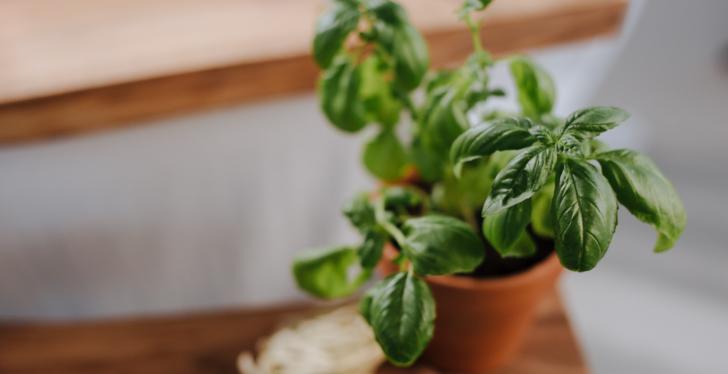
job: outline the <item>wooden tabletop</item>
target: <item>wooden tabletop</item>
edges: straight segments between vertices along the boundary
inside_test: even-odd
[[[311,310],[306,305],[265,309],[201,313],[192,315],[129,319],[76,323],[52,323],[0,324],[0,373],[52,373],[56,374],[111,373],[235,373],[236,356],[241,352],[253,349],[256,341],[273,330],[281,320],[295,314]],[[496,373],[582,374],[587,371],[559,297],[554,293],[541,307],[537,318],[526,339],[519,357],[510,365]],[[384,366],[379,372],[390,374],[420,373],[437,374],[435,370],[423,367],[400,369]]]
[[[14,142],[83,132],[141,120],[309,90],[313,87],[317,71],[308,54],[315,19],[323,7],[322,0],[106,0],[5,0],[0,3],[0,142]],[[617,31],[629,0],[497,0],[484,15],[483,38],[488,48],[500,54],[598,36]],[[439,66],[462,59],[471,49],[469,35],[453,13],[460,0],[400,0],[408,9],[415,23],[425,34],[430,45],[434,63]]]

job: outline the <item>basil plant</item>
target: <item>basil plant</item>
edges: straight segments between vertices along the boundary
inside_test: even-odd
[[[619,203],[658,231],[655,252],[670,250],[682,233],[686,219],[682,204],[670,182],[647,157],[628,149],[609,150],[595,138],[625,121],[629,114],[618,108],[602,106],[579,109],[563,119],[552,113],[556,94],[553,81],[543,69],[525,57],[508,57],[501,62],[509,64],[520,109],[516,114],[490,109],[484,105],[491,97],[505,96],[504,89],[490,86],[489,71],[495,62],[481,44],[479,24],[473,16],[488,6],[487,0],[465,0],[457,13],[473,33],[473,54],[459,67],[430,72],[427,45],[401,6],[391,0],[335,0],[318,21],[312,53],[322,70],[318,88],[322,111],[333,125],[346,133],[373,132],[363,149],[363,163],[367,170],[382,181],[411,183],[387,183],[375,192],[359,194],[344,207],[344,215],[361,234],[362,243],[302,253],[294,260],[293,273],[299,287],[315,296],[328,299],[349,296],[369,281],[387,243],[394,245],[398,254],[394,261],[400,271],[374,284],[361,298],[360,310],[389,360],[396,365],[409,366],[422,352],[434,334],[435,303],[424,277],[434,275],[496,276],[486,269],[511,261],[520,261],[522,271],[555,249],[563,266],[574,271],[589,271],[604,257],[616,228]]]

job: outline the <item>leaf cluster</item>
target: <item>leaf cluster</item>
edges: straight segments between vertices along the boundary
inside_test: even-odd
[[[396,180],[402,176],[409,161],[409,155],[395,128],[400,119],[400,112],[409,105],[409,93],[420,85],[429,67],[429,56],[426,43],[421,35],[411,23],[400,5],[388,0],[336,0],[331,8],[318,19],[313,46],[313,54],[316,61],[323,70],[318,86],[322,111],[334,126],[345,132],[356,133],[373,123],[377,125],[376,133],[365,145],[362,162],[372,174],[383,180]]]
[[[385,187],[374,199],[366,194],[359,194],[344,207],[344,214],[364,238],[361,244],[355,247],[345,246],[305,253],[297,258],[293,266],[293,274],[299,286],[313,295],[324,298],[334,298],[351,294],[369,278],[374,267],[381,259],[384,245],[390,241],[396,244],[400,251],[400,257],[396,260],[401,271],[378,282],[367,292],[360,304],[361,313],[372,326],[377,340],[391,362],[401,366],[409,365],[420,355],[432,337],[435,314],[435,304],[428,286],[424,281],[423,276],[471,272],[482,262],[484,255],[483,244],[472,227],[457,218],[428,212],[427,197],[424,192],[414,187]]]

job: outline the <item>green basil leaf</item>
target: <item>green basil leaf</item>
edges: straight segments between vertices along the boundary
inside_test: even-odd
[[[313,43],[313,55],[317,63],[323,68],[328,67],[341,48],[347,36],[357,27],[360,15],[357,6],[354,2],[344,1],[336,1],[334,6],[319,17],[316,26],[315,35]]]
[[[401,272],[392,275],[381,281],[365,297],[360,304],[361,313],[371,326],[377,341],[390,362],[398,366],[409,366],[419,357],[433,336],[435,315],[435,303],[429,288],[425,282],[412,273],[406,272]]]
[[[370,314],[372,302],[375,296],[379,293],[381,289],[387,286],[387,282],[382,281],[378,281],[368,290],[364,294],[360,300],[359,305],[359,311],[362,316],[369,325],[372,325],[371,318],[371,314]]]
[[[447,163],[451,145],[457,137],[470,127],[466,114],[467,108],[461,98],[461,94],[458,90],[445,88],[432,93],[426,100],[425,109],[420,120],[418,134],[424,152],[430,153],[429,157],[434,158],[437,166],[442,167]]]
[[[408,23],[395,27],[394,34],[394,48],[392,53],[395,63],[395,81],[399,83],[401,87],[407,90],[411,90],[419,86],[429,67],[430,60],[426,42],[418,30]]]
[[[402,6],[390,0],[365,0],[364,4],[367,11],[373,14],[375,18],[389,25],[399,25],[407,22],[408,18],[406,13]]]
[[[353,279],[349,279],[349,269],[357,260],[356,250],[350,247],[338,247],[329,249],[304,252],[296,257],[293,264],[293,275],[299,287],[310,294],[323,298],[335,298],[349,295],[356,291],[371,275],[371,271],[367,270],[360,272],[358,276]]]
[[[536,254],[537,248],[536,244],[530,234],[525,230],[521,232],[521,233],[516,242],[509,248],[501,254],[504,257],[521,258],[525,258],[530,257]]]
[[[375,211],[373,206],[370,202],[368,193],[359,193],[352,199],[346,203],[342,211],[352,224],[360,233],[365,234],[376,228],[377,225]]]
[[[551,207],[554,194],[555,183],[552,181],[545,185],[542,189],[533,196],[532,201],[531,223],[533,231],[538,235],[542,237],[550,238],[554,238],[554,227]]]
[[[412,264],[416,273],[422,275],[436,275],[469,272],[475,269],[483,260],[485,252],[482,243],[472,228],[462,221],[451,217],[439,215],[430,215],[417,218],[409,219],[405,222],[403,229],[406,238],[403,248],[405,254]]]
[[[356,132],[362,129],[367,123],[365,108],[360,96],[361,78],[361,70],[346,56],[341,54],[323,74],[319,81],[319,94],[322,110],[330,122],[338,128],[347,132]]]
[[[409,91],[419,86],[429,67],[429,55],[426,42],[420,33],[409,21],[403,9],[397,4],[390,1],[372,0],[366,2],[365,6],[374,16],[376,20],[374,26],[377,43],[393,57],[395,73],[395,80],[401,88]]]
[[[620,108],[612,107],[600,106],[598,107],[590,107],[576,111],[569,115],[565,122],[562,133],[565,135],[570,135],[575,136],[580,139],[590,138],[615,127],[622,122],[629,118],[629,114]]]
[[[551,112],[555,101],[555,87],[552,79],[548,73],[532,61],[526,58],[520,57],[512,60],[510,64],[510,70],[518,92],[518,100],[524,115],[534,118],[539,118],[543,115]]]
[[[531,219],[531,200],[525,200],[498,213],[485,216],[482,229],[486,238],[496,251],[503,257],[523,257],[533,255],[536,249],[534,244],[530,239],[529,235],[526,231],[526,227]]]
[[[567,158],[558,164],[553,210],[554,217],[556,250],[561,262],[566,268],[576,271],[586,271],[592,269],[605,254],[615,231],[617,220],[617,201],[614,193],[605,177],[600,174],[596,167],[583,160]]]
[[[362,244],[357,251],[360,261],[361,266],[366,269],[373,269],[379,261],[382,255],[384,246],[389,238],[386,234],[378,230],[373,230],[366,233]]]
[[[483,206],[483,215],[491,215],[528,199],[545,185],[554,169],[556,161],[556,152],[554,148],[536,144],[523,151],[513,158],[496,176],[491,192]]]
[[[398,122],[402,106],[401,102],[395,96],[390,82],[385,77],[388,73],[388,68],[379,56],[374,54],[369,57],[361,64],[362,84],[361,93],[366,111],[372,122],[376,122],[388,127],[392,127]]]
[[[686,223],[686,216],[683,205],[677,193],[672,185],[653,162],[645,156],[630,150],[621,149],[597,154],[595,157],[602,167],[602,172],[609,182],[616,193],[618,201],[623,205],[636,217],[642,221],[654,226],[658,232],[658,237],[654,250],[660,252],[670,249],[678,239],[683,231]]]
[[[391,129],[383,129],[379,134],[365,145],[363,156],[363,162],[367,169],[375,176],[386,181],[394,181],[400,179],[404,172],[408,159],[406,151],[400,141]]]
[[[504,118],[470,128],[458,136],[452,144],[450,151],[450,159],[455,165],[455,174],[459,176],[463,164],[470,161],[489,155],[497,151],[506,150],[519,149],[531,145],[535,139],[528,130],[534,125],[526,118]]]

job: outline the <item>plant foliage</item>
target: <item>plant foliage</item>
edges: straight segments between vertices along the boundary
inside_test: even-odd
[[[618,204],[657,230],[658,235],[654,250],[660,253],[674,246],[686,224],[685,212],[675,189],[650,159],[627,149],[609,150],[595,138],[625,121],[630,116],[622,109],[605,106],[583,108],[562,119],[553,113],[556,95],[555,84],[547,72],[525,56],[507,57],[521,113],[485,112],[478,121],[477,108],[492,97],[506,94],[489,83],[489,70],[495,62],[481,45],[479,24],[472,16],[488,7],[490,0],[465,0],[456,12],[472,32],[474,51],[460,67],[430,72],[427,45],[400,5],[391,0],[338,0],[318,19],[312,54],[322,70],[318,86],[321,108],[329,122],[342,131],[356,133],[373,126],[361,158],[367,170],[381,181],[401,181],[414,169],[420,183],[385,187],[355,196],[342,211],[363,238],[360,244],[302,253],[294,262],[293,273],[300,288],[320,298],[349,296],[368,280],[390,242],[400,251],[395,261],[400,270],[375,284],[361,299],[360,309],[389,360],[399,366],[410,365],[423,351],[434,334],[435,304],[425,276],[472,273],[485,259],[486,247],[493,248],[499,257],[527,258],[535,254],[537,237],[553,239],[562,266],[575,271],[590,271],[606,253],[616,228]],[[409,131],[402,131],[400,123],[411,124]]]

